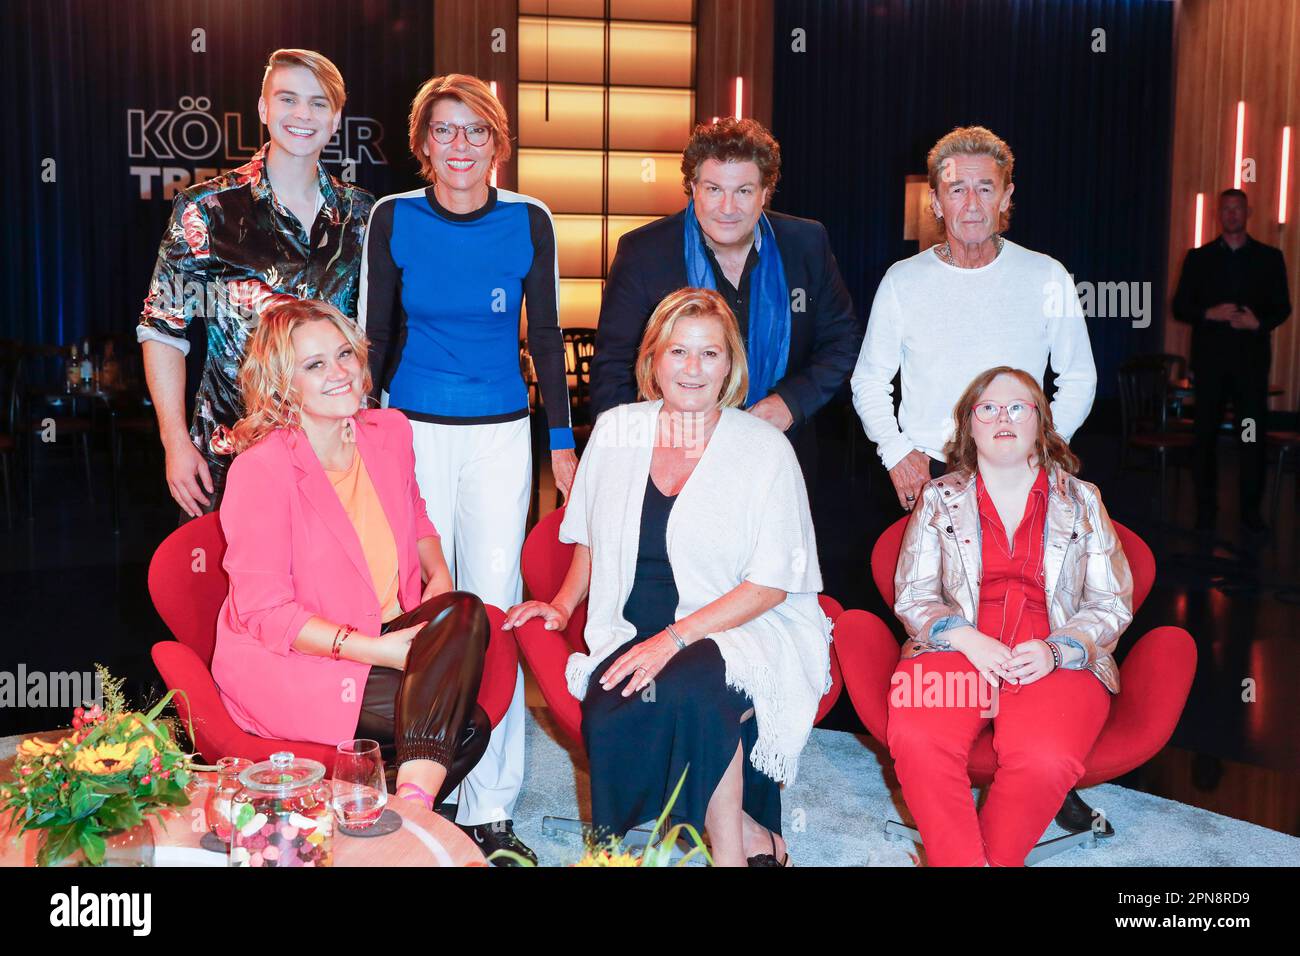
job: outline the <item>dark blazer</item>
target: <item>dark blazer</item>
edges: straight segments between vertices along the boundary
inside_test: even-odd
[[[1270,333],[1286,320],[1292,311],[1282,250],[1248,237],[1245,246],[1235,252],[1231,251],[1220,237],[1187,252],[1171,307],[1175,319],[1192,326],[1191,365],[1193,369],[1207,369],[1221,366],[1238,367],[1245,361],[1260,375],[1267,376],[1271,356]],[[1258,319],[1261,327],[1252,331],[1232,329],[1227,323],[1206,320],[1207,309],[1226,301],[1249,307]]]
[[[864,333],[836,263],[825,228],[819,222],[768,211],[793,301],[804,309],[793,313],[786,375],[773,388],[789,408],[794,420],[791,431],[796,430],[821,408],[847,380],[857,360]],[[591,370],[592,411],[595,416],[612,407],[638,400],[634,369],[635,358],[649,317],[664,296],[687,285],[683,210],[625,234],[620,240],[604,291]],[[798,289],[804,292],[802,300],[796,298]]]

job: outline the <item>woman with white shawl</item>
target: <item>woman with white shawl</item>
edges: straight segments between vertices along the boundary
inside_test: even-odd
[[[829,686],[829,624],[817,603],[821,580],[806,490],[792,447],[779,429],[741,410],[748,386],[746,355],[736,320],[723,298],[712,290],[684,288],[664,298],[647,324],[635,368],[643,402],[617,407],[600,416],[580,464],[559,535],[577,546],[565,581],[551,603],[527,601],[508,612],[506,628],[542,615],[548,629],[562,629],[583,599],[589,600],[585,653],[572,654],[566,672],[569,691],[582,701],[582,731],[590,762],[593,826],[615,836],[659,814],[685,771],[687,777],[671,813],[673,820],[708,830],[714,865],[782,866],[789,862],[780,826],[780,784],[792,781],[821,697]]]

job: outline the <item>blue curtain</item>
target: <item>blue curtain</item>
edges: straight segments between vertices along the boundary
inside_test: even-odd
[[[171,203],[163,188],[163,175],[200,179],[241,164],[261,143],[262,133],[255,108],[267,54],[279,47],[315,48],[330,57],[343,73],[349,94],[340,146],[357,159],[356,182],[380,195],[419,185],[418,168],[406,145],[406,115],[417,87],[433,73],[433,4],[427,0],[366,0],[359,2],[232,0],[15,0],[5,5],[5,30],[0,31],[0,125],[9,135],[0,162],[9,207],[0,221],[0,252],[6,281],[0,286],[0,338],[64,344],[94,334],[129,331],[137,321]],[[185,113],[210,116],[184,129]],[[202,30],[203,52],[195,51],[195,30]]]
[[[1009,239],[1059,259],[1078,281],[1151,282],[1151,326],[1141,331],[1124,318],[1089,318],[1101,398],[1114,394],[1117,367],[1127,354],[1160,348],[1165,299],[1172,100],[1173,4],[1164,0],[778,0],[776,8],[773,131],[782,146],[783,170],[774,208],[825,222],[856,305],[865,321],[881,276],[891,263],[916,253],[917,243],[902,240],[905,176],[925,172],[925,153],[938,138],[956,125],[984,124],[1007,140],[1016,155],[1014,207]],[[794,30],[805,30],[806,52],[792,50]],[[1105,52],[1093,52],[1094,30],[1104,30]]]

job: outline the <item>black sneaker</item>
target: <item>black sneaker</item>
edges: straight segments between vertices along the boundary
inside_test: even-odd
[[[536,866],[538,862],[536,854],[518,838],[513,829],[513,821],[508,819],[473,826],[459,825],[462,830],[472,839],[485,857],[490,857],[498,850],[504,850],[517,855],[527,861],[527,865]],[[525,865],[508,857],[499,857],[491,861],[495,866],[507,867]]]

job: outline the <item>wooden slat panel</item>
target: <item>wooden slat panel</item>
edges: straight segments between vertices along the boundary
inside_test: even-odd
[[[1236,103],[1243,98],[1247,104],[1244,155],[1256,161],[1256,182],[1243,182],[1253,210],[1248,231],[1258,240],[1280,247],[1286,257],[1292,304],[1300,302],[1300,201],[1295,164],[1300,152],[1295,141],[1300,131],[1300,4],[1290,0],[1240,0],[1231,4],[1212,0],[1183,0],[1178,18],[1176,48],[1176,108],[1171,186],[1169,269],[1170,299],[1184,258],[1193,238],[1195,193],[1206,193],[1203,242],[1217,236],[1217,194],[1234,183]],[[1293,409],[1300,405],[1300,318],[1293,316],[1273,334],[1273,364],[1269,380],[1287,390],[1271,407]],[[1292,166],[1288,223],[1278,225],[1281,130],[1286,124],[1292,127]],[[1189,354],[1189,328],[1171,320],[1166,323],[1165,345],[1168,351]]]

